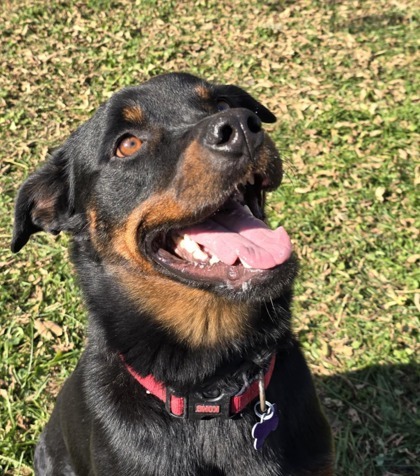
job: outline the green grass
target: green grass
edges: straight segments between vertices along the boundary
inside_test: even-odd
[[[21,181],[45,159],[47,149],[58,145],[115,90],[167,71],[187,70],[210,80],[240,84],[264,102],[279,118],[270,130],[284,156],[286,174],[283,186],[270,196],[269,215],[273,226],[282,223],[292,236],[302,267],[296,286],[295,325],[335,432],[338,475],[420,475],[418,457],[420,448],[418,404],[419,367],[416,358],[420,310],[418,233],[419,225],[416,192],[419,182],[418,142],[419,134],[417,24],[413,2],[384,0],[298,1],[279,0],[242,2],[137,0],[77,1],[24,0],[0,4],[0,206],[1,236],[0,263],[3,281],[0,291],[0,474],[29,476],[34,445],[52,407],[57,391],[74,366],[83,346],[86,315],[67,257],[67,238],[37,235],[17,257],[9,252],[14,197]]]

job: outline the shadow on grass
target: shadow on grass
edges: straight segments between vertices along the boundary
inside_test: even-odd
[[[394,12],[390,12],[379,15],[366,15],[352,20],[347,23],[342,24],[341,27],[343,29],[348,29],[350,33],[354,34],[357,33],[363,33],[368,32],[374,30],[382,29],[385,27],[391,27],[403,24],[407,22],[408,20],[406,16],[400,13]]]
[[[332,31],[346,30],[351,34],[367,33],[395,27],[408,23],[413,20],[407,12],[393,10],[390,8],[382,13],[372,14],[367,14],[361,7],[353,12],[354,16],[351,18],[345,20],[339,17],[338,6],[339,2],[336,0],[329,0],[326,4],[328,9],[332,13],[330,19],[330,26]]]
[[[413,363],[405,365],[376,365],[352,372],[325,377],[315,378],[325,408],[334,431],[337,457],[337,476],[371,475],[392,476],[400,475],[409,476],[420,475],[420,465],[418,458],[420,447],[420,430],[417,409],[420,398],[419,386],[420,378],[420,365]]]

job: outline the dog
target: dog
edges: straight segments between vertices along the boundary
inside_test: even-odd
[[[140,85],[120,90],[104,103],[89,120],[78,128],[21,187],[16,202],[12,252],[18,252],[37,231],[72,234],[71,255],[89,312],[88,342],[77,366],[58,395],[56,405],[35,449],[34,463],[36,475],[246,476],[303,475],[325,476],[334,474],[331,430],[320,407],[309,370],[290,325],[292,288],[298,265],[287,232],[281,227],[272,231],[264,222],[264,196],[280,185],[283,166],[278,151],[261,124],[276,122],[274,114],[238,86],[213,84],[183,72],[157,76]]]

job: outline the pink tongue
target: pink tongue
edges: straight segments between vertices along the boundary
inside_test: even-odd
[[[263,222],[248,213],[239,203],[231,201],[229,210],[218,213],[201,224],[183,229],[182,233],[188,234],[192,239],[209,250],[212,254],[217,256],[219,260],[228,265],[233,265],[239,258],[245,266],[258,269],[269,269],[283,263],[291,256],[292,248],[290,238],[282,226],[273,231]]]

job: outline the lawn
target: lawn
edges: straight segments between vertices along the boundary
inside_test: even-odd
[[[294,307],[294,327],[301,341],[335,434],[337,475],[356,476],[420,475],[419,383],[418,342],[420,300],[418,263],[420,259],[418,205],[414,191],[419,184],[419,54],[415,2],[408,0],[244,1],[84,0],[3,0],[0,5],[0,241],[1,288],[0,293],[0,475],[30,475],[34,445],[52,409],[59,387],[72,370],[84,345],[86,313],[67,257],[68,237],[37,234],[17,256],[9,252],[14,198],[21,181],[44,160],[49,149],[57,146],[114,91],[164,72],[184,70],[214,81],[239,84],[271,108],[279,120],[269,129],[283,155],[286,175],[282,187],[269,197],[269,219],[272,225],[283,224],[290,234],[301,263]]]

